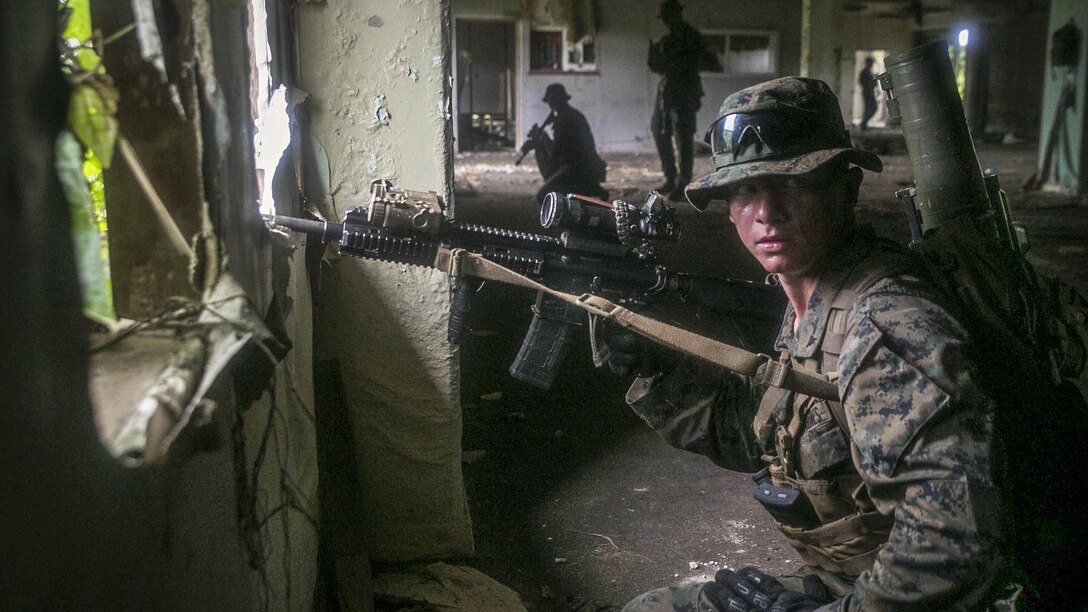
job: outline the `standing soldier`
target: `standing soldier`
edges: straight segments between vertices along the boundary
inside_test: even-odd
[[[869,128],[868,124],[872,117],[876,114],[878,106],[876,94],[877,80],[874,74],[873,68],[876,60],[871,56],[865,58],[863,69],[859,72],[858,79],[858,84],[861,91],[863,103],[863,116],[859,126],[863,131]]]
[[[676,0],[666,0],[660,4],[659,17],[670,31],[658,42],[649,42],[648,67],[655,73],[661,74],[656,97],[651,127],[666,182],[657,190],[674,201],[682,200],[685,187],[692,178],[693,156],[693,139],[696,129],[696,113],[700,107],[703,92],[699,72],[704,56],[704,46],[700,32],[682,19],[683,6]],[[679,155],[679,167],[674,150],[674,138]]]

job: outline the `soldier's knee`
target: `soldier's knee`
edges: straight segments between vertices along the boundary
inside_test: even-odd
[[[704,585],[701,583],[682,586],[678,586],[655,589],[642,594],[631,600],[622,608],[621,612],[716,612],[714,608],[705,597],[700,596]]]

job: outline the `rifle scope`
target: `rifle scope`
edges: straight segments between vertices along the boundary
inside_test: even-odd
[[[540,210],[540,225],[549,229],[562,229],[619,241],[626,244],[630,241],[643,240],[677,241],[680,235],[680,225],[676,217],[676,212],[657,192],[651,192],[644,204],[639,206],[619,200],[609,203],[584,196],[551,192],[546,195]]]
[[[941,39],[885,58],[886,72],[877,77],[886,94],[890,116],[900,119],[914,178],[914,204],[920,219],[923,234],[961,215],[977,216],[990,211],[990,200],[964,113],[948,51],[948,44]]]

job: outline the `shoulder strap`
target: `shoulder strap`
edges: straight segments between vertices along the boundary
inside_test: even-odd
[[[820,349],[821,353],[818,363],[821,371],[831,382],[838,383],[838,361],[845,339],[850,312],[860,296],[883,278],[908,270],[910,266],[908,262],[909,252],[891,243],[880,241],[869,258],[852,272],[831,300],[831,305],[826,314],[827,319],[823,338]],[[845,410],[841,402],[836,398],[829,401],[829,409],[837,424],[845,431],[849,431]]]
[[[766,355],[753,353],[648,317],[618,305],[602,297],[590,294],[576,295],[558,291],[464,249],[449,249],[442,246],[436,256],[434,267],[452,276],[466,275],[541,291],[585,310],[592,316],[599,316],[676,350],[746,376],[754,377],[761,365],[766,365],[761,382],[823,399],[838,400],[838,388],[824,376],[793,367],[790,363],[781,363]]]

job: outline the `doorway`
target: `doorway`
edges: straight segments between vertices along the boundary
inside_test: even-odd
[[[865,112],[861,74],[866,65],[867,58],[872,58],[874,64],[869,68],[873,76],[882,74],[885,70],[884,61],[889,52],[885,50],[857,50],[854,55],[850,74],[853,83],[852,126],[861,126]],[[876,110],[867,123],[867,128],[882,128],[888,125],[888,115],[884,91],[877,85],[873,85],[876,99]]]
[[[516,72],[516,28],[513,22],[483,19],[464,19],[458,18],[455,27],[456,63],[456,80],[455,93],[457,120],[455,135],[458,151],[500,150],[513,148],[515,144],[516,124],[515,76]]]

